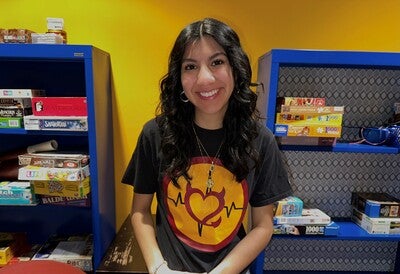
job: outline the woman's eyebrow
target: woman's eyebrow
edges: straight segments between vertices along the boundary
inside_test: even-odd
[[[208,58],[210,60],[211,60],[221,55],[225,56],[226,57],[228,56],[223,52],[217,52],[215,53]],[[182,63],[187,62],[198,62],[195,59],[191,58],[183,58],[182,61]]]

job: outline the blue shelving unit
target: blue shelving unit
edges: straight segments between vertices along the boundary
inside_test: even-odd
[[[360,241],[397,242],[397,251],[393,267],[394,273],[400,273],[400,235],[371,235],[352,222],[347,220],[351,214],[350,199],[346,205],[339,198],[335,201],[331,192],[337,191],[338,195],[355,190],[371,191],[385,189],[390,190],[392,195],[399,197],[400,193],[396,168],[385,167],[385,173],[389,170],[390,174],[374,174],[384,162],[398,161],[399,149],[395,147],[366,145],[353,143],[359,138],[358,131],[360,127],[376,127],[387,121],[393,113],[393,102],[400,102],[399,84],[400,80],[400,53],[343,51],[313,50],[274,49],[258,58],[258,82],[262,84],[257,89],[258,97],[257,107],[265,120],[265,124],[273,133],[275,129],[276,103],[277,97],[325,97],[328,105],[345,105],[342,136],[334,147],[303,146],[279,146],[286,158],[295,157],[294,161],[289,159],[287,163],[308,166],[303,175],[300,167],[296,169],[290,165],[289,170],[296,170],[295,187],[304,194],[303,200],[307,198],[307,190],[312,189],[317,197],[310,200],[313,206],[325,206],[324,210],[339,214],[337,222],[341,228],[338,237],[304,237],[280,235],[273,235],[274,240],[291,239],[294,245],[296,240],[315,240],[345,242]],[[268,264],[263,251],[253,265],[252,273],[285,273],[293,271],[301,273],[345,273],[331,269],[318,270],[318,266],[310,267],[309,271],[295,267],[291,270],[286,269],[288,265],[282,265],[282,269],[264,270],[264,266]],[[385,182],[380,184],[363,182],[364,178],[376,180],[376,176],[385,178]],[[325,177],[332,181],[332,176],[339,179],[336,187],[334,180],[328,186],[324,184]],[[345,167],[353,163],[356,168],[355,174],[349,172]],[[334,261],[333,260],[316,260],[322,265]],[[287,256],[290,257],[290,251],[295,252],[293,246],[288,246]],[[314,172],[318,172],[319,176],[312,176],[312,165],[316,165]],[[333,170],[337,171],[338,176],[325,175]],[[348,272],[363,271],[354,266]],[[285,258],[279,257],[283,263],[288,262]],[[369,273],[383,273],[386,271],[375,271]],[[362,162],[357,166],[358,161]]]
[[[87,45],[49,45],[27,44],[0,44],[0,88],[11,89],[11,88],[44,89],[47,96],[82,96],[87,97],[88,110],[88,132],[36,131],[29,131],[22,129],[0,129],[0,153],[4,153],[38,143],[53,139],[59,143],[59,150],[85,150],[90,156],[91,207],[87,208],[43,205],[33,206],[0,206],[0,231],[18,231],[27,232],[29,240],[34,243],[43,243],[51,234],[94,233],[94,242],[93,269],[97,268],[105,252],[115,235],[115,207],[113,139],[111,80],[111,67],[109,54],[93,46]]]

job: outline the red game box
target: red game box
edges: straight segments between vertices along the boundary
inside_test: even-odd
[[[87,116],[87,97],[32,97],[32,105],[33,115],[38,116]]]

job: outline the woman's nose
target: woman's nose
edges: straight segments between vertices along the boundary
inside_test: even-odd
[[[206,66],[202,66],[199,71],[197,79],[198,84],[207,84],[214,81],[215,79],[212,71]]]

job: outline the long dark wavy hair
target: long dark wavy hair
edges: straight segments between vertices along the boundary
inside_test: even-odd
[[[238,35],[233,29],[221,21],[211,18],[206,18],[187,26],[181,31],[176,40],[169,57],[168,73],[161,79],[160,86],[161,91],[160,102],[157,109],[158,113],[156,118],[161,132],[161,149],[165,159],[166,167],[165,172],[177,187],[177,178],[183,176],[189,183],[191,179],[187,172],[190,166],[190,158],[192,157],[195,139],[192,127],[194,119],[194,107],[190,102],[186,103],[182,101],[180,95],[183,90],[181,82],[181,69],[182,61],[185,50],[188,45],[204,36],[212,37],[225,51],[234,75],[234,90],[229,100],[228,107],[223,123],[225,134],[225,141],[221,151],[221,158],[223,165],[234,174],[238,182],[242,181],[254,166],[248,165],[251,159],[256,166],[258,159],[258,153],[252,146],[252,141],[257,137],[258,115],[256,105],[257,95],[250,89],[252,72],[248,56],[242,49]]]

